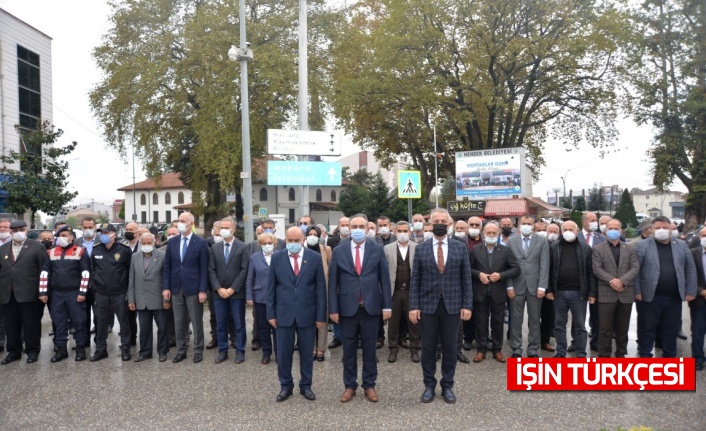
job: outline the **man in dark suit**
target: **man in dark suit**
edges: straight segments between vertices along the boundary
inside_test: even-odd
[[[316,329],[326,325],[326,284],[321,256],[316,253],[303,250],[304,234],[299,226],[289,227],[286,233],[287,250],[278,252],[272,255],[268,277],[266,305],[267,319],[276,330],[278,374],[281,390],[277,397],[278,402],[284,401],[292,395],[293,388],[292,367],[295,338],[295,334],[299,343],[300,371],[301,375],[299,385],[301,394],[308,400],[315,401],[315,395],[311,389],[313,370],[313,357]]]
[[[41,346],[41,322],[44,305],[47,301],[47,277],[39,278],[47,257],[46,248],[39,242],[27,239],[27,224],[22,220],[11,221],[12,241],[0,246],[0,304],[5,321],[5,328],[7,340],[7,355],[0,363],[4,365],[19,360],[23,351],[23,338],[24,340],[24,351],[27,355],[27,363],[33,363],[37,361]]]
[[[705,271],[706,265],[704,262],[706,259],[706,228],[701,228],[698,233],[699,241],[699,246],[690,250],[695,263],[697,283],[697,295],[695,299],[689,302],[690,311],[692,326],[692,341],[691,345],[692,351],[692,355],[695,359],[696,370],[702,370],[706,361],[706,357],[704,354],[704,341],[706,334],[706,275]]]
[[[363,361],[362,384],[366,398],[372,402],[378,402],[378,397],[375,388],[377,373],[376,341],[380,316],[385,320],[391,318],[391,289],[389,271],[383,248],[373,240],[366,240],[368,221],[364,214],[358,214],[350,218],[351,239],[341,241],[333,252],[333,257],[329,267],[329,288],[328,292],[330,317],[333,322],[340,323],[343,341],[343,360],[344,368],[343,377],[345,390],[340,399],[344,403],[349,401],[355,394],[357,387],[357,350],[359,338],[361,342]]]
[[[488,347],[488,324],[489,318],[492,332],[492,345],[491,349],[494,359],[502,363],[505,359],[501,351],[503,340],[503,321],[508,285],[515,276],[519,275],[520,270],[512,253],[504,246],[497,244],[499,233],[499,225],[492,220],[483,228],[483,236],[485,244],[477,244],[470,253],[470,266],[474,282],[474,310],[475,332],[477,339],[477,353],[473,360],[475,362],[481,362],[485,357]]]
[[[209,252],[207,242],[192,232],[195,217],[187,211],[179,215],[177,230],[182,234],[169,240],[163,268],[163,296],[165,300],[171,300],[174,311],[175,324],[177,339],[177,353],[173,360],[174,364],[186,359],[189,320],[191,321],[194,337],[194,356],[193,361],[197,363],[203,360],[204,339],[203,322],[203,305],[207,297],[208,264]]]
[[[81,222],[81,228],[84,236],[75,240],[76,245],[85,249],[87,254],[90,259],[94,247],[98,246],[100,243],[98,236],[96,233],[96,221],[91,217],[85,217]],[[86,316],[86,325],[88,330],[91,331],[91,323],[95,324],[95,311],[94,313],[93,308],[95,301],[95,294],[89,283],[89,288],[86,294],[85,302]],[[92,311],[93,311],[94,318],[92,321]],[[90,344],[90,335],[87,342]]]
[[[592,248],[601,243],[606,241],[606,237],[599,234],[599,224],[596,214],[591,212],[586,212],[581,216],[582,227],[577,236],[579,241],[585,243]],[[589,314],[590,338],[589,345],[592,350],[598,350],[599,322],[599,304],[595,302],[589,305]],[[574,344],[573,339],[574,339],[575,329],[572,322],[572,347]]]
[[[442,355],[442,377],[441,382],[442,396],[447,403],[456,403],[456,398],[452,390],[457,359],[457,338],[460,319],[466,321],[471,318],[473,297],[468,249],[466,243],[447,239],[447,226],[451,218],[447,211],[442,209],[436,209],[431,212],[430,220],[433,226],[433,239],[419,244],[416,249],[410,291],[410,322],[415,323],[420,322],[422,345],[422,366],[425,388],[421,398],[423,404],[433,401],[436,384],[436,348],[439,337],[441,337]]]
[[[396,237],[395,234],[391,233],[391,227],[392,223],[389,217],[382,215],[377,219],[378,237],[377,235],[375,239],[378,244],[384,247],[385,246],[396,241]]]
[[[336,229],[330,239],[328,245],[333,249],[343,240],[348,239],[350,235],[350,219],[347,217],[340,218]],[[338,347],[339,343],[336,347]]]
[[[225,361],[228,357],[228,321],[231,314],[234,322],[236,338],[235,343],[236,350],[235,363],[243,363],[246,343],[245,312],[245,298],[246,292],[245,285],[250,255],[248,251],[248,247],[234,236],[236,224],[232,218],[224,218],[220,224],[220,235],[224,240],[215,244],[210,248],[209,269],[210,284],[213,291],[214,308],[216,313],[217,327],[216,331],[218,340],[219,354],[214,362],[219,363]]]

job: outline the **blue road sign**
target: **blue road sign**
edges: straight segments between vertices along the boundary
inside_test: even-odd
[[[268,161],[268,185],[301,186],[341,186],[342,181],[341,162],[295,161]]]
[[[403,199],[417,199],[421,198],[421,171],[401,170],[398,173],[398,198]]]

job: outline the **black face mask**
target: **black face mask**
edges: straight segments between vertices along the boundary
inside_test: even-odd
[[[125,232],[125,237],[128,241],[132,241],[135,237],[135,233],[131,232]]]
[[[448,229],[446,224],[434,224],[433,227],[433,234],[437,237],[442,237],[447,235],[448,231],[447,229]]]
[[[503,226],[502,231],[503,236],[510,236],[512,232],[512,228],[508,227],[504,227]]]
[[[42,240],[41,242],[45,247],[48,250],[52,248],[54,243],[52,240]]]

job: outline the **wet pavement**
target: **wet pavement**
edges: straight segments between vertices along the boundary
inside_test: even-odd
[[[227,362],[214,364],[217,349],[205,351],[203,363],[193,364],[191,350],[187,360],[177,364],[170,362],[177,350],[171,348],[168,362],[160,363],[156,358],[140,363],[120,361],[117,328],[109,335],[109,358],[96,363],[73,361],[73,357],[56,364],[49,363],[52,351],[48,313],[44,313],[42,350],[38,363],[27,365],[24,360],[0,367],[0,430],[88,429],[95,430],[167,430],[227,429],[248,430],[280,429],[287,430],[406,429],[525,430],[616,430],[620,427],[648,426],[661,430],[706,430],[706,371],[697,372],[697,391],[690,392],[510,392],[505,389],[505,366],[489,358],[481,363],[458,364],[454,390],[459,401],[454,405],[446,405],[438,394],[432,404],[420,404],[419,399],[423,390],[421,367],[410,360],[408,351],[401,348],[397,363],[387,363],[387,348],[379,349],[378,403],[367,402],[361,390],[347,405],[337,400],[343,391],[341,348],[330,350],[324,363],[315,362],[313,389],[318,399],[310,403],[297,392],[284,403],[274,402],[279,389],[276,362],[260,365],[260,352],[251,352],[249,341],[245,363],[235,365],[233,349]],[[629,355],[636,355],[636,324],[634,311],[630,334]],[[690,356],[690,340],[678,342],[679,355]],[[690,335],[688,309],[685,304],[683,328]],[[506,342],[503,352],[507,357],[511,352]],[[205,310],[204,323],[207,329],[209,313]],[[295,358],[295,385],[299,379]],[[252,320],[248,311],[248,335]],[[470,357],[476,353],[474,349],[465,353]],[[542,351],[543,356],[550,357],[553,353]]]

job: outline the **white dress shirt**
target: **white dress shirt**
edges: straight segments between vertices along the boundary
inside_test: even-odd
[[[359,245],[360,247],[359,251],[361,267],[362,269],[364,258],[365,245],[367,241],[364,241],[360,244],[356,244],[355,242],[351,240],[350,242],[351,246],[351,251],[354,264],[355,266],[356,247]]]
[[[409,248],[409,243],[402,245],[401,243],[397,242],[400,253],[404,261],[406,261],[407,257],[407,253]]]
[[[297,264],[299,268],[299,270],[301,270],[303,258],[305,247],[302,246],[302,247],[301,251],[297,254],[298,258],[297,259]],[[292,268],[293,272],[294,270],[294,259],[292,253],[288,252],[290,264]]]
[[[444,264],[446,264],[448,259],[448,238],[444,238],[444,239],[440,241],[435,237],[433,239],[433,250],[435,262],[438,262],[438,246],[440,242],[442,245],[443,256],[444,260]]]

